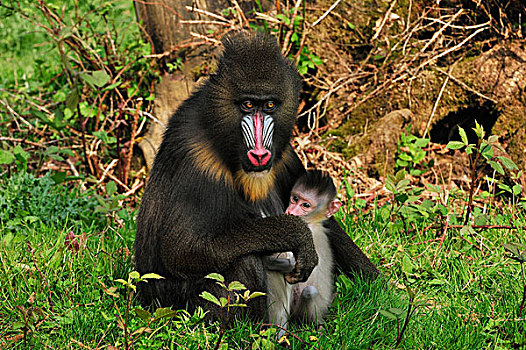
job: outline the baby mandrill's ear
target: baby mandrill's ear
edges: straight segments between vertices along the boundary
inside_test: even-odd
[[[334,199],[329,203],[326,215],[327,219],[328,218],[332,216],[338,211],[342,204],[340,200],[336,199]]]

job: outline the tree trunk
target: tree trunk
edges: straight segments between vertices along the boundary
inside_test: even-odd
[[[229,1],[225,0],[135,0],[134,3],[137,20],[141,23],[148,40],[152,45],[156,54],[163,55],[159,61],[163,74],[161,82],[155,87],[155,98],[153,112],[155,119],[150,125],[146,135],[138,144],[143,153],[148,170],[150,170],[157,150],[162,140],[165,128],[169,119],[178,107],[191,93],[195,85],[194,76],[191,69],[200,65],[204,62],[204,58],[210,53],[204,48],[179,48],[183,42],[188,43],[192,38],[191,32],[206,34],[210,30],[217,30],[214,26],[205,24],[191,25],[180,22],[186,20],[207,20],[214,19],[187,10],[185,6],[189,6],[214,13],[220,13],[221,9],[230,7]],[[173,74],[168,74],[167,63],[174,61],[177,57],[182,57],[184,62],[182,72],[178,71]],[[237,1],[244,12],[249,12],[256,4],[252,1]]]

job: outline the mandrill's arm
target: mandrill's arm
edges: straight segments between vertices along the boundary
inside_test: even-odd
[[[200,238],[194,233],[183,234],[178,232],[176,237],[165,236],[164,242],[177,242],[177,244],[161,244],[160,250],[164,264],[171,272],[185,274],[191,273],[198,274],[213,272],[222,272],[236,262],[238,258],[253,254],[263,255],[277,252],[292,251],[297,262],[295,268],[286,277],[290,283],[294,283],[307,280],[318,261],[310,229],[300,218],[286,215],[263,218],[241,223],[227,232],[203,234]],[[184,225],[180,225],[181,230]]]
[[[354,273],[361,274],[364,278],[375,279],[380,273],[368,258],[362,251],[342,229],[338,223],[334,218],[330,218],[324,225],[329,228],[327,231],[327,235],[329,239],[335,262],[342,272],[349,277],[353,277],[349,274]]]

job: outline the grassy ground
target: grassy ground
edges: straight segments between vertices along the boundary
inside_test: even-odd
[[[519,348],[526,345],[526,324],[524,316],[517,317],[522,291],[519,264],[509,259],[501,244],[513,242],[525,242],[522,230],[484,230],[462,238],[458,229],[448,229],[444,244],[439,248],[439,242],[421,243],[435,238],[443,231],[430,228],[433,218],[415,220],[406,227],[401,223],[401,214],[382,219],[381,210],[340,214],[348,231],[381,269],[385,277],[373,283],[339,277],[337,281],[338,295],[324,330],[317,330],[310,327],[292,327],[291,348],[309,347],[323,349],[393,348],[406,316],[400,315],[399,322],[385,315],[387,311],[408,310],[409,294],[403,286],[409,286],[416,294],[416,310],[411,316],[400,347],[410,349],[484,349]],[[118,321],[118,314],[126,315],[126,288],[117,289],[114,297],[104,291],[120,285],[115,279],[126,279],[133,266],[130,256],[133,247],[134,229],[133,212],[123,209],[113,212],[113,220],[108,220],[105,203],[113,200],[65,188],[47,177],[37,179],[21,172],[2,180],[0,184],[0,298],[4,301],[0,307],[0,331],[2,347],[17,348],[104,348],[109,345],[124,349],[124,331]],[[213,348],[219,333],[219,324],[206,325],[199,316],[181,314],[173,319],[160,319],[149,326],[147,332],[133,335],[135,348]],[[223,342],[231,348],[251,348],[262,342],[259,325],[239,321],[236,328],[227,332]],[[526,225],[522,211],[508,212],[504,209],[495,208],[489,213],[498,224]],[[131,333],[146,325],[133,309],[139,307],[134,300],[130,308],[130,320],[126,327]],[[79,246],[65,238],[70,231],[75,235]]]
[[[135,348],[200,349],[214,348],[221,332],[220,324],[205,324],[200,313],[190,315],[180,310],[175,317],[164,309],[150,318],[133,299],[132,286],[123,287],[134,268],[132,259],[136,212],[125,205],[112,182],[105,186],[101,178],[81,174],[82,181],[89,181],[92,190],[81,190],[65,177],[70,168],[65,162],[66,157],[79,169],[86,170],[79,141],[83,123],[89,121],[86,137],[91,144],[99,139],[108,145],[97,153],[104,168],[121,154],[106,131],[117,137],[113,122],[125,125],[120,112],[108,116],[107,126],[98,128],[92,115],[83,113],[84,106],[108,106],[102,102],[104,89],[91,89],[77,79],[68,85],[57,49],[60,33],[51,38],[33,22],[24,19],[23,14],[46,24],[31,1],[6,1],[0,5],[0,18],[2,63],[0,69],[0,137],[34,141],[38,145],[4,140],[0,144],[0,310],[0,348],[101,349],[123,349],[130,345]],[[294,326],[288,338],[293,349],[382,349],[398,347],[409,349],[517,349],[526,347],[526,310],[519,316],[524,280],[519,263],[509,258],[502,244],[526,243],[524,228],[526,224],[524,205],[500,198],[497,203],[493,197],[477,198],[473,216],[477,228],[467,231],[462,226],[467,193],[438,190],[435,196],[423,196],[421,187],[415,191],[407,189],[398,194],[412,199],[385,202],[385,197],[369,203],[355,199],[338,215],[348,233],[380,269],[384,277],[373,283],[339,276],[337,283],[338,294],[324,329]],[[141,57],[142,67],[124,64],[130,52],[142,57],[144,48],[138,39],[131,2],[73,2],[49,1],[68,23],[77,23],[82,43],[95,48],[87,53],[104,51],[98,44],[107,34],[119,35],[115,43],[123,44],[116,61],[107,64],[130,75],[115,93],[121,99],[139,73],[150,67]],[[234,328],[226,332],[221,348],[243,349],[270,348],[277,346],[271,330],[239,319]],[[57,122],[49,118],[61,116],[67,98],[78,87],[82,101],[76,115]],[[78,52],[69,50],[67,55],[70,68],[79,73],[99,70],[91,66],[80,68]],[[483,229],[483,225],[500,225],[512,227]],[[108,26],[99,11],[109,17]],[[30,173],[49,174],[37,178]],[[104,120],[104,109],[99,120]]]

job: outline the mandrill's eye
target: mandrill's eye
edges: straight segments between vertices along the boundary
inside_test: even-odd
[[[270,100],[271,101],[267,101],[265,104],[264,110],[267,112],[271,112],[275,109],[276,105],[275,102]]]
[[[245,100],[247,101],[243,101],[241,105],[241,110],[245,112],[251,112],[254,106],[252,102],[249,100]]]

